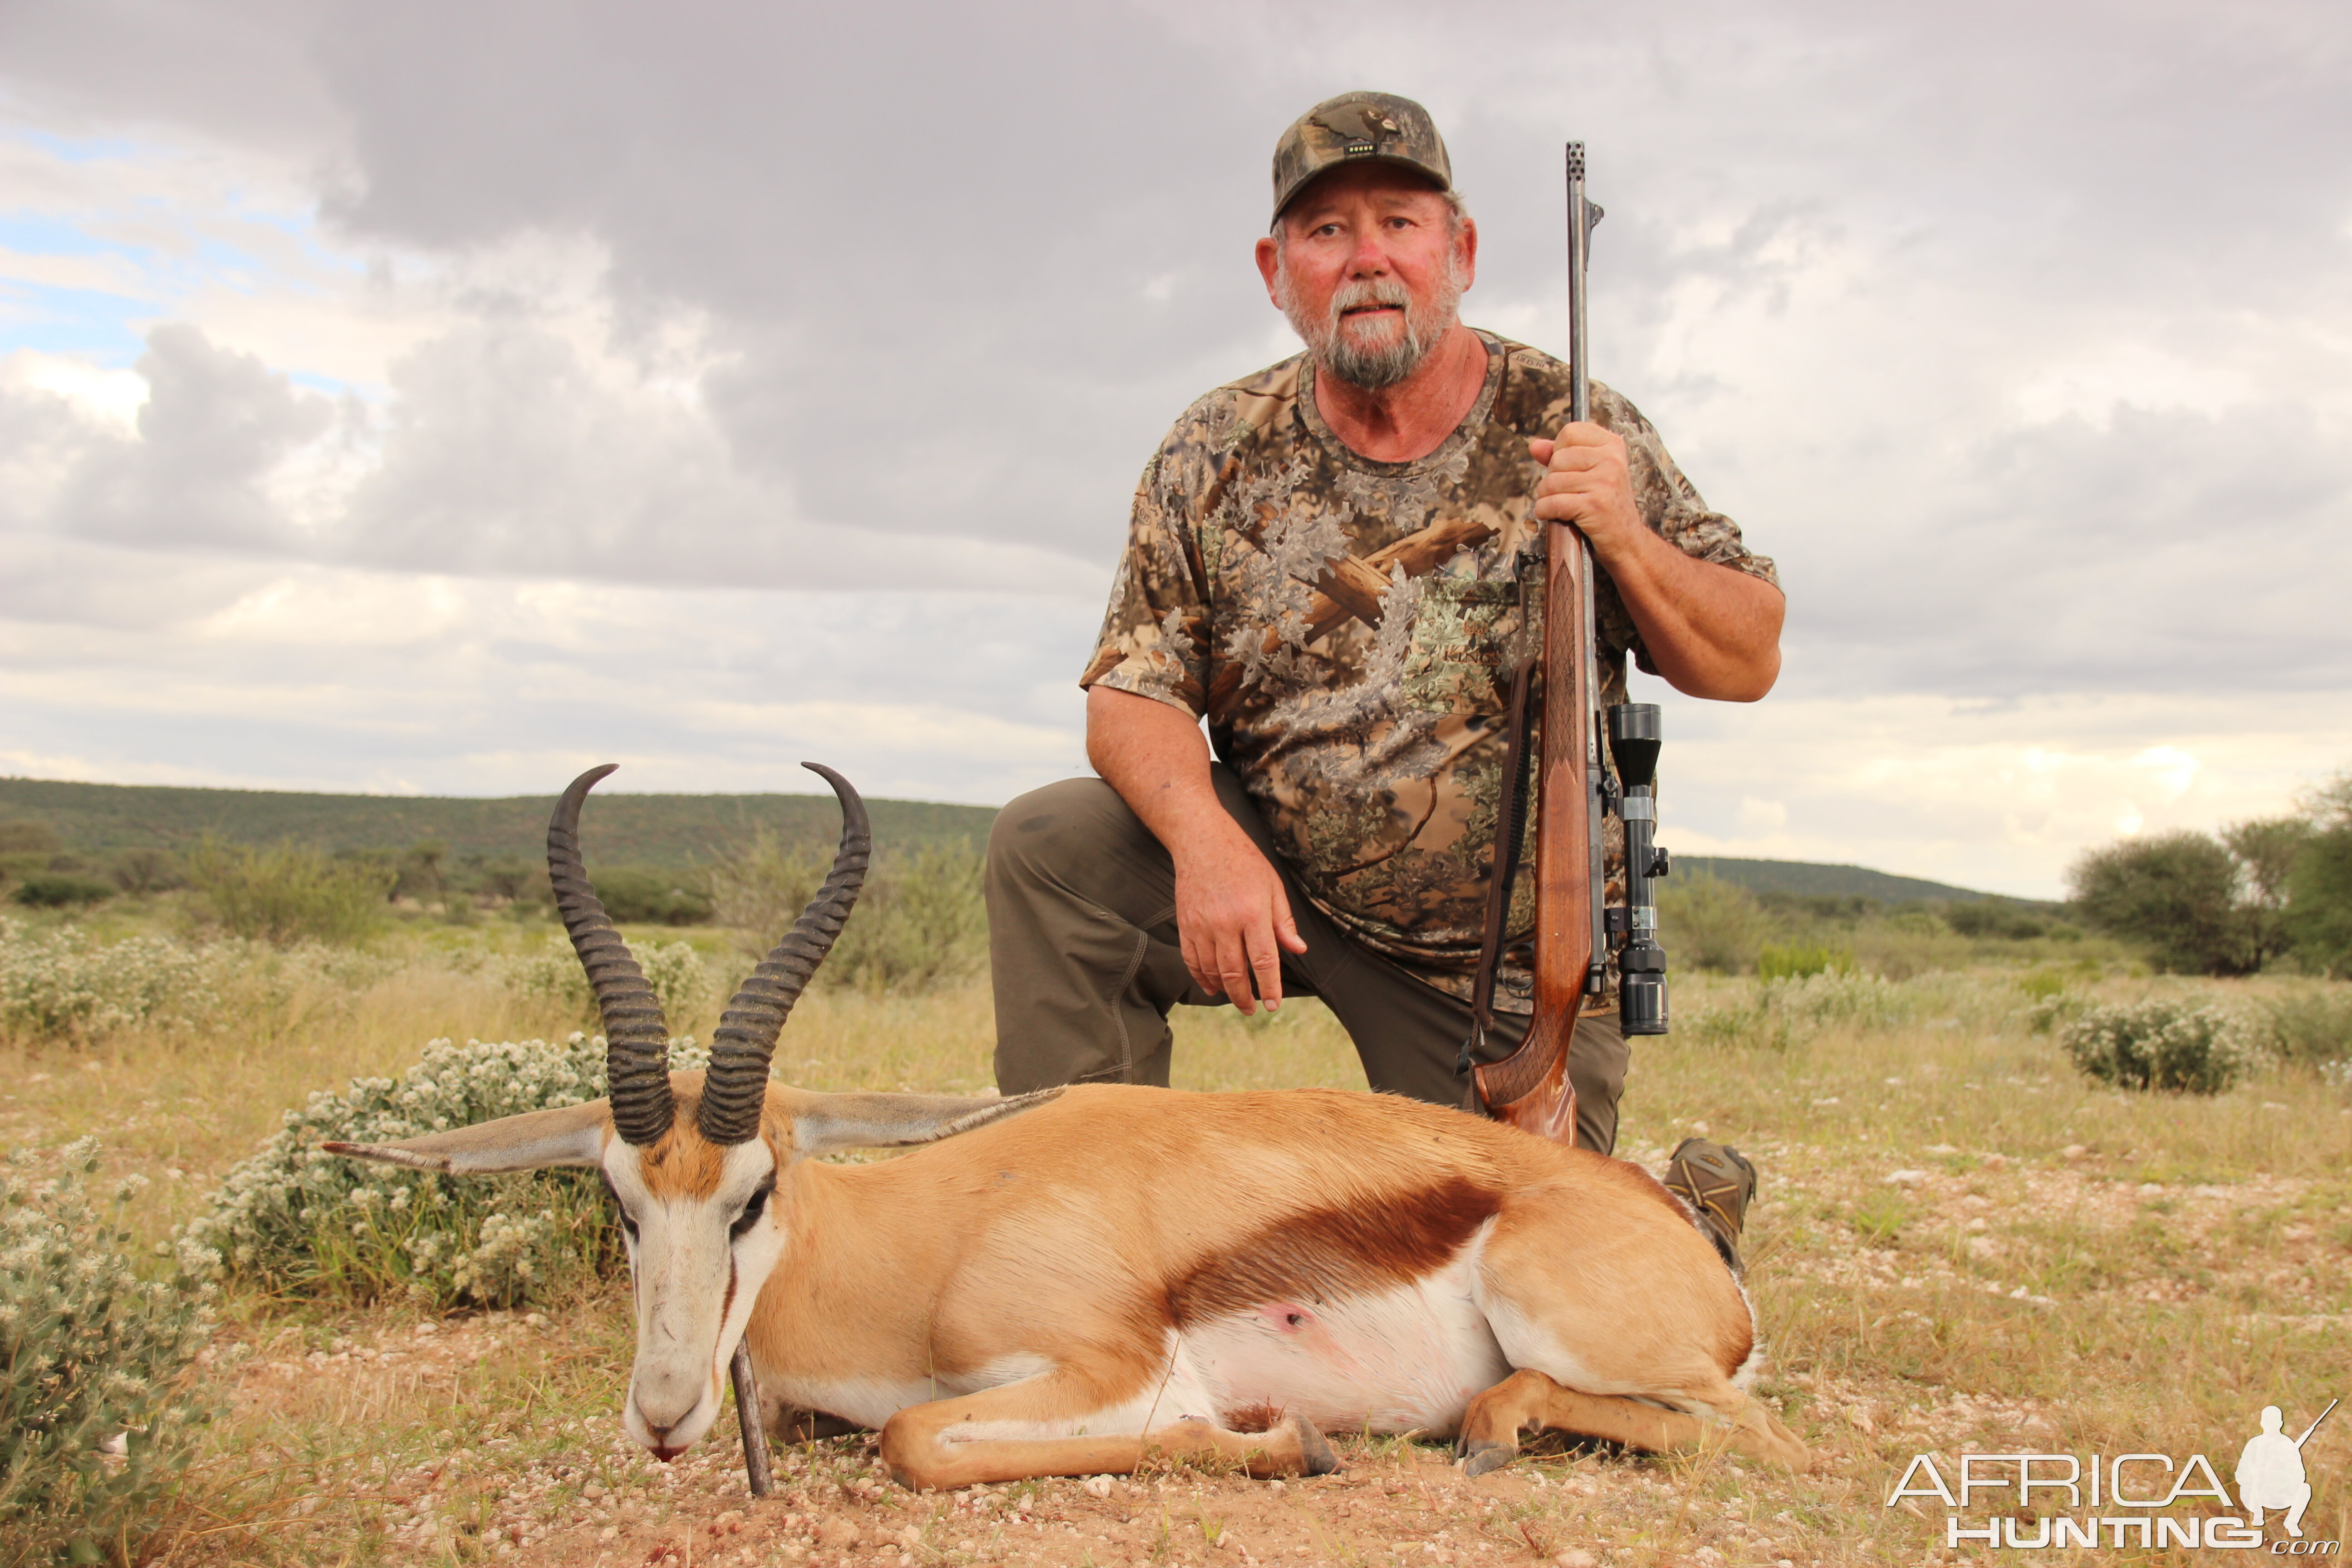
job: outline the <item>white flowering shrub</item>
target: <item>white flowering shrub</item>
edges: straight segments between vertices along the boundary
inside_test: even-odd
[[[218,964],[202,952],[163,938],[136,938],[111,944],[94,943],[72,925],[37,934],[20,921],[0,919],[0,1029],[17,1038],[89,1038],[131,1024],[188,1022],[212,1016],[219,1009]]]
[[[111,943],[98,942],[71,924],[46,931],[0,917],[0,1035],[13,1039],[88,1041],[137,1025],[207,1034],[250,1022],[257,1012],[282,1011],[299,994],[346,998],[384,973],[394,960],[312,943],[278,951],[256,942],[232,941],[200,946],[165,937],[135,937]]]
[[[183,1275],[163,1281],[140,1280],[124,1253],[121,1210],[145,1180],[133,1175],[101,1203],[89,1191],[100,1164],[96,1140],[84,1139],[61,1150],[64,1173],[50,1180],[30,1180],[22,1153],[0,1169],[0,1562],[109,1562],[143,1533],[142,1521],[167,1492],[208,1412],[195,1396],[193,1365],[210,1331],[204,1285]]]
[[[175,1233],[182,1267],[199,1273],[220,1273],[266,1292],[365,1300],[398,1297],[437,1308],[466,1301],[505,1308],[625,1265],[598,1173],[583,1168],[460,1178],[330,1155],[317,1147],[328,1140],[379,1143],[599,1098],[606,1092],[604,1041],[576,1033],[564,1042],[433,1043],[402,1079],[356,1079],[342,1092],[315,1092],[256,1153],[233,1169],[209,1211]],[[673,1067],[688,1070],[708,1065],[708,1050],[682,1039],[672,1047]]]
[[[593,1025],[599,1013],[583,967],[567,936],[558,933],[551,936],[542,953],[500,960],[504,981],[518,995],[562,1009],[564,1015]],[[687,942],[648,944],[635,954],[672,1026],[688,1017],[710,997],[713,984],[700,954]]]
[[[2075,1065],[2088,1076],[2123,1089],[2212,1094],[2225,1090],[2262,1064],[2263,1056],[2242,1020],[2219,1006],[2190,1007],[2178,1001],[2157,999],[2137,1004],[2087,1007],[2063,1026],[2059,1041]]]

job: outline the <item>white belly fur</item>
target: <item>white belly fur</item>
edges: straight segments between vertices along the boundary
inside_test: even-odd
[[[1452,1435],[1472,1399],[1512,1372],[1476,1293],[1483,1233],[1443,1269],[1412,1284],[1370,1295],[1329,1300],[1275,1300],[1169,1336],[1165,1378],[1119,1405],[1064,1420],[1039,1422],[982,1421],[950,1426],[939,1435],[946,1442],[1139,1434],[1189,1417],[1222,1421],[1245,1411],[1302,1415],[1323,1430]],[[786,1397],[877,1429],[898,1408],[1026,1379],[1050,1370],[1039,1357],[1008,1356],[971,1375],[905,1385],[877,1380],[787,1389]]]
[[[1178,1347],[1179,1378],[1190,1372],[1221,1413],[1265,1406],[1306,1417],[1323,1430],[1423,1431],[1437,1436],[1454,1431],[1470,1400],[1511,1373],[1477,1298],[1476,1264],[1483,1235],[1443,1269],[1421,1281],[1374,1295],[1325,1301],[1273,1301],[1192,1330]]]

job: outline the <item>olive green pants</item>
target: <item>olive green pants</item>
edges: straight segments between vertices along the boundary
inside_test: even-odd
[[[997,1036],[994,1070],[1005,1095],[1075,1082],[1168,1084],[1173,1047],[1168,1015],[1174,1005],[1225,1005],[1195,984],[1181,955],[1170,854],[1108,784],[1092,777],[1059,782],[1016,799],[999,813],[990,840],[986,880]],[[1221,764],[1213,771],[1221,801],[1280,872],[1306,952],[1282,955],[1283,994],[1318,996],[1349,1034],[1371,1089],[1456,1107],[1469,1103],[1469,1083],[1454,1069],[1471,1019],[1468,1005],[1353,941],[1313,905],[1279,854],[1237,779]],[[1567,1070],[1578,1095],[1578,1143],[1612,1152],[1629,1051],[1613,1016],[1585,1016],[1574,1030]],[[1487,1060],[1508,1055],[1525,1035],[1526,1018],[1503,1015],[1486,1043]]]

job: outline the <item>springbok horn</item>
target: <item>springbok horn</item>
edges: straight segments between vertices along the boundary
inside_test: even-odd
[[[632,1147],[654,1144],[668,1131],[676,1115],[668,1079],[668,1029],[657,998],[595,894],[586,874],[580,851],[577,827],[581,806],[593,785],[615,770],[618,764],[604,764],[574,779],[556,805],[548,831],[549,868],[558,910],[583,967],[601,1012],[607,1041],[609,1094],[615,1131]]]
[[[770,1061],[789,1013],[840,932],[862,886],[870,857],[871,833],[866,812],[856,790],[836,772],[814,763],[802,764],[828,781],[840,801],[845,820],[838,851],[829,876],[794,925],[741,985],[714,1032],[709,1066],[698,1121],[704,1137],[720,1145],[742,1143],[756,1136],[765,1099]]]

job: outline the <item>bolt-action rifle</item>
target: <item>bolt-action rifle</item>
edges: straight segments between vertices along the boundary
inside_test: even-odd
[[[1620,1023],[1625,1035],[1664,1035],[1668,1025],[1664,951],[1658,946],[1653,879],[1668,872],[1667,853],[1654,846],[1654,781],[1661,738],[1660,709],[1654,704],[1622,704],[1600,710],[1592,557],[1589,543],[1570,523],[1543,524],[1543,626],[1534,943],[1534,1014],[1522,1046],[1503,1061],[1471,1067],[1478,1102],[1492,1117],[1566,1144],[1575,1142],[1575,1093],[1565,1068],[1577,1018],[1606,994],[1608,960],[1613,944],[1620,972]],[[1526,812],[1528,720],[1537,660],[1523,660],[1513,681],[1506,773],[1471,1037],[1464,1057],[1473,1058],[1490,1018],[1494,971],[1501,952]],[[1586,200],[1583,143],[1567,143],[1570,421],[1589,419],[1587,257],[1601,208]],[[1605,818],[1613,812],[1625,826],[1627,902],[1609,908],[1603,866]],[[1613,775],[1602,758],[1603,732],[1614,763]]]

